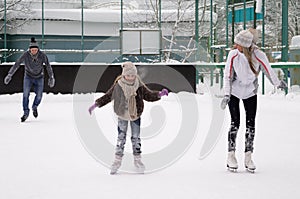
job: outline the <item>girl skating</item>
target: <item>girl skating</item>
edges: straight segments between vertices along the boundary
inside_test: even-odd
[[[114,102],[113,107],[114,107],[114,111],[118,117],[118,136],[115,155],[115,159],[111,167],[111,174],[116,174],[121,165],[125,146],[128,123],[130,123],[131,127],[131,139],[134,158],[134,165],[139,173],[144,173],[145,167],[141,159],[141,148],[140,131],[141,119],[140,117],[142,113],[144,108],[144,104],[143,100],[150,101],[156,101],[160,99],[163,95],[168,95],[168,90],[164,89],[161,91],[152,91],[142,82],[137,73],[137,69],[135,65],[131,62],[127,62],[123,64],[122,75],[117,78],[112,86],[105,95],[95,101],[95,103],[89,109],[90,115],[96,107],[101,107],[112,101]]]
[[[246,114],[245,154],[244,164],[246,169],[253,172],[256,168],[252,156],[254,148],[253,146],[255,134],[255,121],[257,106],[258,75],[261,70],[275,87],[285,89],[287,86],[284,81],[280,81],[271,67],[265,53],[258,49],[254,42],[258,39],[254,36],[255,30],[251,30],[244,30],[237,34],[234,40],[235,44],[235,48],[229,52],[225,68],[224,79],[224,93],[225,95],[221,103],[221,108],[224,109],[228,103],[228,105],[231,117],[231,125],[228,134],[228,150],[227,167],[231,170],[236,171],[238,168],[238,163],[235,155],[236,145],[236,138],[240,123],[240,116],[239,101],[242,100],[243,102]]]

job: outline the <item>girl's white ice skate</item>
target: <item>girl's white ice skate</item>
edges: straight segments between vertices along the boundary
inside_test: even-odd
[[[111,171],[110,174],[112,175],[116,174],[121,165],[122,160],[122,156],[120,156],[116,155],[115,158],[115,159],[111,167]]]
[[[141,160],[141,155],[134,155],[134,165],[136,169],[137,173],[139,173],[144,174],[145,168],[145,166]]]
[[[229,153],[228,151],[227,166],[228,170],[233,172],[237,172],[238,166],[237,160],[235,156],[235,152],[234,151],[230,151]]]
[[[245,153],[245,166],[246,170],[252,173],[254,173],[256,168],[256,167],[253,161],[251,155],[252,157],[252,153],[253,152],[249,151]]]

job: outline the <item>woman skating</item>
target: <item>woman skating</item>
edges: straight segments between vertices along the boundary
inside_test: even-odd
[[[240,123],[240,117],[239,100],[243,101],[246,117],[245,151],[245,158],[244,160],[245,168],[251,171],[255,171],[256,167],[252,159],[252,155],[254,148],[253,146],[255,134],[255,122],[257,107],[258,76],[260,71],[263,71],[266,76],[275,87],[282,88],[286,88],[286,82],[280,81],[271,67],[265,53],[260,50],[255,44],[254,42],[257,38],[248,30],[244,30],[237,34],[234,40],[235,44],[235,48],[229,52],[225,68],[224,79],[224,97],[221,103],[221,108],[224,109],[228,103],[228,105],[231,117],[231,125],[228,134],[228,150],[227,167],[230,169],[235,170],[239,167],[235,156],[236,144],[236,138]]]

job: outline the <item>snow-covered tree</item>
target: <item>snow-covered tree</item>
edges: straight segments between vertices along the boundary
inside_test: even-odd
[[[31,20],[31,15],[32,13],[30,3],[31,2],[19,0],[7,0],[6,3],[6,28],[7,30],[12,29],[14,29],[23,25]],[[2,32],[4,28],[4,5],[4,1],[0,1],[0,20],[1,18],[0,31]]]
[[[282,19],[282,0],[277,0],[271,1],[265,0],[265,12],[264,16],[265,22],[265,45],[271,47],[277,46],[280,47],[281,43]],[[300,4],[299,0],[289,0],[289,9],[288,13],[289,27],[289,41],[292,36],[300,34],[299,27],[300,29],[300,19],[299,15],[300,11]],[[226,20],[224,20],[226,17],[226,11],[225,7],[226,5],[223,0],[213,0],[217,5],[218,20],[216,26],[217,35],[216,39],[218,40],[215,42],[220,44],[225,43],[226,29]],[[236,33],[243,29],[243,23],[236,23],[234,28]],[[230,45],[232,33],[231,24],[229,24],[229,30],[228,28],[229,36],[229,45]],[[262,30],[262,21],[257,21],[257,29]],[[253,21],[251,21],[246,24],[247,28],[253,27]],[[253,0],[249,2],[253,5]],[[231,10],[229,7],[229,13]]]
[[[182,62],[186,62],[190,59],[193,60],[196,51],[195,34],[195,0],[175,0],[173,1],[161,1],[162,16],[161,17],[162,21],[161,25],[162,35],[162,47],[163,57],[164,61],[168,62],[174,59],[182,58],[178,59]],[[127,27],[132,28],[154,28],[154,29],[159,27],[159,0],[144,0],[143,9],[145,9],[144,18],[146,18],[139,23],[130,23],[126,24]],[[206,0],[199,5],[199,37],[209,37],[209,12],[207,9]],[[207,59],[206,52],[201,55]],[[130,22],[130,19],[125,20]]]

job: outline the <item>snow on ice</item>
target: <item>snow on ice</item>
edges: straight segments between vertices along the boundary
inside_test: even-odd
[[[241,112],[241,126],[237,140],[237,156],[239,164],[238,173],[231,173],[226,170],[227,141],[227,132],[230,121],[228,110],[225,111],[220,135],[212,152],[204,159],[199,160],[199,153],[209,128],[212,117],[212,96],[207,92],[200,94],[183,93],[177,94],[172,93],[158,102],[145,104],[145,110],[142,117],[142,127],[149,125],[152,119],[150,112],[157,106],[161,107],[165,114],[167,119],[160,134],[142,141],[143,154],[151,153],[165,147],[175,139],[180,123],[176,109],[179,105],[177,99],[179,94],[187,97],[193,94],[197,101],[195,109],[199,109],[198,130],[191,146],[186,150],[181,158],[165,168],[157,171],[140,175],[123,172],[114,176],[109,175],[109,168],[95,160],[85,149],[78,134],[74,118],[74,97],[70,95],[61,95],[45,94],[42,103],[39,108],[39,116],[36,120],[31,114],[25,123],[20,122],[22,111],[21,102],[22,94],[0,95],[0,119],[1,123],[0,142],[0,188],[0,198],[7,199],[61,199],[70,198],[74,199],[89,198],[141,198],[145,199],[162,198],[180,199],[185,198],[250,198],[299,198],[300,169],[299,130],[300,102],[299,88],[294,88],[295,92],[291,93],[289,97],[277,92],[264,95],[259,94],[257,115],[254,160],[258,168],[254,175],[244,171],[243,155],[245,126],[244,122],[245,118],[243,108]],[[117,130],[111,104],[96,110],[93,116],[88,115],[87,109],[94,99],[100,97],[102,93],[82,94],[83,104],[87,111],[81,113],[83,117],[96,118],[108,141],[115,145]],[[127,138],[126,151],[131,152],[130,139]],[[112,158],[114,151],[107,151],[102,151]]]

